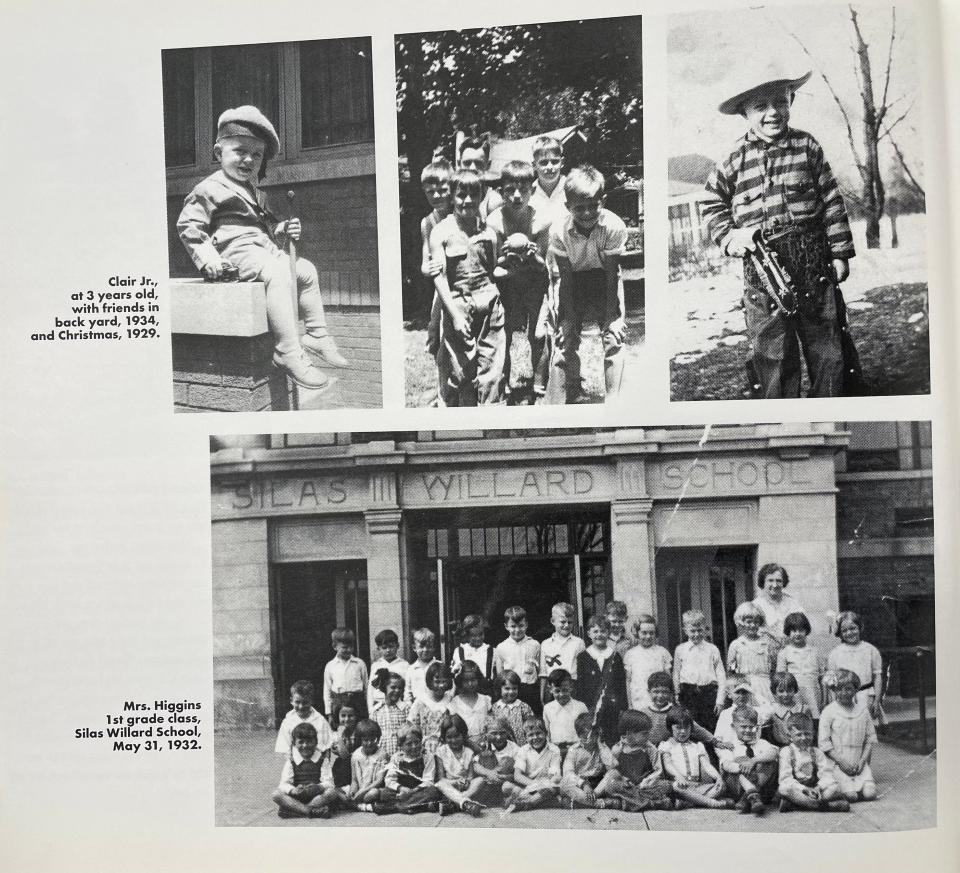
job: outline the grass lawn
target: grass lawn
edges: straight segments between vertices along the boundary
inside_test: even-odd
[[[879,396],[925,394],[930,390],[928,320],[926,307],[927,287],[924,282],[876,287],[864,294],[864,301],[873,305],[864,309],[852,304],[848,312],[851,333],[858,349],[869,394]],[[671,396],[673,400],[708,400],[749,398],[749,392],[744,372],[744,359],[748,345],[743,342],[733,346],[721,345],[693,361],[683,365],[671,360]],[[804,373],[803,392],[809,385]]]
[[[433,405],[437,395],[437,373],[435,360],[425,349],[426,330],[416,323],[405,321],[405,393],[407,407],[423,407]],[[603,353],[599,333],[595,327],[586,331],[581,343],[581,371],[583,393],[579,403],[600,403],[604,402]],[[532,375],[528,342],[525,335],[518,331],[514,334],[511,349],[513,371],[511,381],[513,386],[511,404],[523,405],[532,402]],[[625,342],[627,367],[638,357],[644,334],[643,319],[629,320]]]

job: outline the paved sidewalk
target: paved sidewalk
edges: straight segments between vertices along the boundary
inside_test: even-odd
[[[283,759],[273,751],[275,736],[271,731],[217,733],[215,740],[215,786],[216,824],[223,826],[337,827],[373,826],[463,828],[467,827],[581,829],[671,830],[777,832],[871,832],[930,828],[936,825],[936,755],[920,756],[881,742],[874,754],[872,766],[880,794],[878,801],[854,805],[850,813],[769,812],[763,817],[703,809],[669,812],[631,813],[607,810],[537,810],[508,814],[488,809],[480,819],[458,814],[443,818],[435,814],[377,816],[355,812],[337,813],[330,820],[279,819],[269,796],[278,781]]]

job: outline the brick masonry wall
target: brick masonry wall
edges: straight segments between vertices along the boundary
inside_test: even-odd
[[[922,552],[930,546],[923,533],[916,537],[906,537],[896,523],[895,510],[899,508],[928,508],[933,506],[932,481],[928,476],[906,479],[840,481],[837,500],[837,536],[841,549],[847,553],[838,562],[840,609],[857,611],[864,618],[866,629],[864,637],[879,648],[935,643],[933,610],[935,593],[933,556]],[[907,657],[892,672],[889,694],[916,694],[916,665]],[[927,664],[927,687],[932,690],[936,661]],[[850,552],[859,549],[870,553],[859,556]]]
[[[286,409],[290,406],[288,388],[285,378],[272,367],[273,341],[269,333],[252,338],[175,334],[172,339],[175,412],[221,411],[259,411],[267,409]]]
[[[325,370],[337,376],[339,382],[336,387],[339,395],[337,405],[346,408],[379,408],[382,404],[382,378],[380,320],[379,310],[356,308],[338,308],[328,307],[327,312],[328,327],[345,357],[350,361],[350,369]]]
[[[864,638],[881,649],[905,645],[932,645],[935,641],[935,629],[933,621],[934,590],[934,565],[932,556],[901,556],[876,558],[842,558],[839,562],[840,607],[844,610],[853,610],[863,617],[865,624]],[[892,671],[889,694],[915,694],[916,666],[909,657],[898,662],[899,669]],[[932,693],[935,664],[935,658],[926,665],[928,689]]]
[[[896,508],[910,508],[933,507],[932,479],[928,477],[906,479],[843,481],[839,482],[837,523],[838,527],[838,539],[842,541],[856,538],[887,538],[897,536],[895,513]]]
[[[350,178],[326,180],[265,189],[270,207],[282,219],[288,215],[285,190],[296,191],[295,210],[303,225],[303,236],[298,246],[298,254],[314,263],[318,271],[325,305],[379,307],[376,190],[374,176]],[[198,273],[182,245],[176,231],[176,222],[184,200],[180,195],[168,198],[168,243],[171,277],[180,278],[196,277]]]

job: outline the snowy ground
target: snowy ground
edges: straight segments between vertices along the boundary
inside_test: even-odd
[[[688,279],[672,283],[669,290],[671,298],[678,301],[673,310],[672,330],[674,359],[677,364],[688,364],[720,345],[733,346],[745,341],[744,322],[740,300],[742,293],[742,277],[739,259],[731,259],[731,272],[723,274]],[[865,225],[863,221],[854,222],[852,227],[858,256],[851,261],[851,276],[843,285],[843,294],[850,310],[872,306],[862,299],[867,291],[878,286],[926,281],[926,215],[907,215],[898,219],[899,248],[889,249],[890,229],[889,222],[885,220],[881,228],[881,249],[867,250],[865,240]],[[915,321],[926,318],[925,312],[911,314]]]

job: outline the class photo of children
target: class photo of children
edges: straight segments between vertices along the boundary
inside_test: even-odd
[[[918,35],[910,10],[887,5],[854,6],[789,7],[671,16],[668,33],[669,131],[669,295],[671,303],[671,400],[872,396],[929,394],[926,226]]]
[[[407,407],[599,403],[636,394],[641,378],[644,329],[641,24],[639,16],[398,35],[395,39],[399,149],[401,254]]]
[[[169,287],[174,407],[177,412],[215,412],[370,407],[382,406],[372,76],[369,37],[298,42],[168,49],[162,52],[163,97],[170,277]]]
[[[468,432],[440,431],[224,436],[211,441],[216,822],[228,826],[413,826],[734,831],[882,831],[928,828],[936,817],[936,666],[929,422],[837,422],[636,429]],[[878,445],[896,446],[897,470],[877,471]]]

